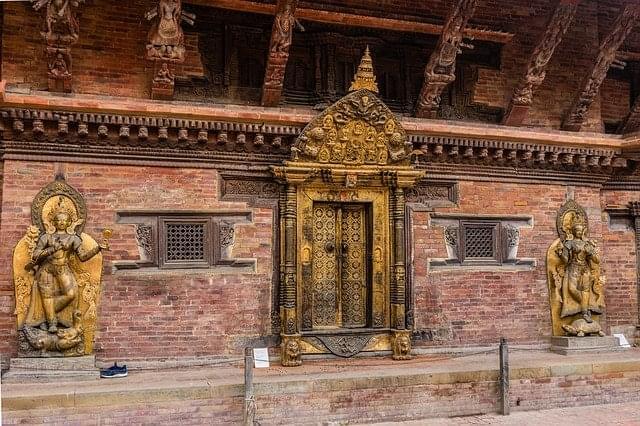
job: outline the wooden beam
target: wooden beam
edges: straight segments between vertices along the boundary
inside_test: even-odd
[[[370,28],[393,31],[406,32],[435,35],[440,35],[443,30],[443,25],[407,19],[386,18],[341,12],[306,8],[296,8],[296,18],[303,20],[344,26]],[[260,3],[247,0],[188,0],[188,3],[216,7],[223,9],[262,14],[272,15],[276,14],[276,5]],[[515,34],[502,31],[498,31],[484,28],[469,27],[464,30],[464,36],[476,40],[494,42],[504,44],[509,43]]]
[[[425,69],[425,79],[417,102],[415,116],[423,118],[436,118],[441,98],[441,94],[447,85],[455,80],[456,57],[460,50],[464,35],[464,30],[469,20],[475,12],[478,0],[457,0],[455,5],[446,23],[436,46],[430,57]]]
[[[546,76],[546,68],[556,48],[562,40],[575,17],[580,0],[560,0],[553,14],[548,23],[545,31],[532,54],[525,75],[515,90],[503,122],[506,125],[516,126],[521,125],[526,118],[533,101],[534,92],[542,83]]]
[[[286,67],[288,61],[290,48],[295,27],[299,24],[294,15],[296,10],[297,0],[278,0],[278,12],[275,17],[271,37],[262,92],[262,106],[267,106],[272,107],[278,105],[281,99]]]
[[[626,5],[620,13],[609,34],[604,40],[600,46],[597,58],[590,72],[585,78],[581,86],[581,90],[573,104],[571,109],[563,122],[562,129],[572,131],[580,131],[583,125],[589,110],[598,93],[610,67],[616,60],[617,51],[636,24],[640,15],[640,6],[635,1]]]

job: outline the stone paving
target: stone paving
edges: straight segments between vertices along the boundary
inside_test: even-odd
[[[424,425],[429,426],[457,426],[472,425],[535,426],[539,425],[552,426],[558,425],[567,426],[608,426],[612,425],[623,426],[640,426],[640,402],[631,402],[627,403],[574,407],[535,411],[515,412],[508,416],[493,414],[453,418],[431,419],[392,423],[380,423],[375,426]]]

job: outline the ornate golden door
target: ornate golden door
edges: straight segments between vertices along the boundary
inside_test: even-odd
[[[349,94],[316,117],[307,125],[291,148],[291,160],[271,169],[283,187],[280,199],[280,273],[278,290],[281,334],[281,363],[286,366],[300,366],[303,354],[333,354],[347,358],[363,351],[392,351],[394,359],[409,359],[411,350],[411,330],[407,320],[405,229],[405,191],[424,176],[424,172],[415,170],[411,164],[412,143],[395,115],[377,96],[377,88],[370,56],[366,51]]]
[[[369,238],[369,223],[366,204],[352,203],[322,203],[316,202],[313,206],[312,280],[307,289],[311,294],[303,298],[303,313],[305,328],[309,329],[354,328],[366,327],[368,323],[370,296],[368,256]]]

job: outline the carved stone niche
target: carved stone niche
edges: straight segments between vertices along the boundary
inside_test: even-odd
[[[368,50],[364,56],[349,94],[322,112],[305,127],[292,148],[291,160],[272,170],[276,178],[285,188],[280,197],[280,253],[279,306],[282,328],[282,361],[285,366],[299,365],[303,354],[334,354],[340,356],[352,356],[362,351],[390,351],[398,361],[411,357],[411,323],[408,319],[411,309],[406,298],[405,195],[424,174],[410,164],[411,144],[399,120],[377,96],[378,91]]]
[[[536,265],[535,259],[518,257],[518,250],[520,242],[520,229],[533,227],[533,219],[529,216],[468,215],[451,213],[453,214],[431,213],[430,226],[443,227],[443,242],[446,249],[447,257],[429,259],[430,268],[436,269],[445,268],[491,267],[504,268],[528,269]]]

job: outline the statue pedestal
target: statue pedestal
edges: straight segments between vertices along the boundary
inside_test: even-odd
[[[33,381],[40,382],[94,380],[100,378],[100,373],[95,364],[95,355],[76,357],[24,358],[11,358],[9,370],[3,377],[3,382],[8,383],[16,383]]]
[[[618,345],[618,340],[612,336],[603,336],[605,337],[593,336],[578,337],[568,336],[553,336],[551,339],[551,350],[552,352],[564,355],[572,355],[586,353],[599,353],[617,351],[621,351],[627,349]]]

